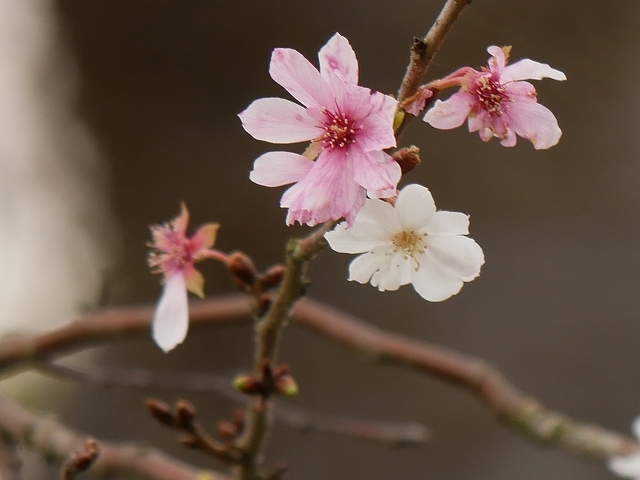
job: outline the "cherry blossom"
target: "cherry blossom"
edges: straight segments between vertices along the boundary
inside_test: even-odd
[[[185,340],[188,328],[188,309],[187,290],[203,298],[204,277],[193,267],[195,263],[210,257],[223,260],[227,258],[221,252],[211,249],[215,242],[218,227],[217,223],[204,224],[191,238],[185,236],[189,217],[187,208],[183,202],[180,214],[168,224],[150,226],[152,241],[149,245],[153,250],[148,256],[148,263],[154,273],[162,273],[164,286],[163,292],[156,309],[152,324],[152,337],[159,347],[167,353]]]
[[[640,480],[640,453],[634,453],[630,455],[610,458],[608,462],[608,468],[614,473],[619,476],[636,480]],[[636,438],[640,441],[640,415],[633,420],[631,428]]]
[[[459,70],[441,81],[434,82],[436,87],[458,85],[463,88],[445,101],[437,100],[435,104],[425,115],[424,120],[437,129],[451,129],[462,125],[468,117],[469,132],[478,131],[481,139],[486,142],[495,137],[499,138],[503,146],[510,147],[516,145],[516,135],[531,141],[536,149],[546,149],[557,144],[562,134],[555,117],[549,109],[537,103],[537,95],[534,85],[521,80],[549,78],[556,80],[566,80],[565,74],[547,65],[526,58],[506,67],[511,47],[490,46],[487,50],[491,56],[488,68],[484,67],[479,71],[467,67]]]
[[[459,292],[463,284],[477,277],[484,262],[484,255],[479,245],[473,240],[467,237],[469,221],[468,216],[458,212],[437,211],[430,191],[421,185],[411,184],[401,190],[394,206],[382,200],[368,199],[358,214],[351,229],[343,222],[325,236],[332,249],[340,253],[362,254],[349,265],[349,279],[363,284],[369,282],[381,291],[396,290],[402,285],[412,283],[416,291],[426,300],[435,302],[444,300]]]
[[[315,224],[344,217],[350,224],[364,203],[367,193],[374,198],[394,197],[401,172],[396,162],[382,150],[396,146],[393,128],[393,120],[397,102],[392,97],[358,86],[358,64],[355,54],[346,38],[336,33],[319,52],[319,71],[301,54],[294,49],[278,48],[273,51],[270,66],[270,76],[304,106],[279,98],[264,98],[256,100],[239,116],[246,131],[256,139],[281,144],[313,141],[304,155],[281,151],[269,152],[256,159],[250,178],[253,182],[265,186],[274,187],[295,183],[284,193],[280,205],[289,209],[286,223]]]

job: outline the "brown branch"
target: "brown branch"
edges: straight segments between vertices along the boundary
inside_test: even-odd
[[[79,449],[75,450],[63,464],[61,471],[61,480],[75,480],[79,473],[88,470],[98,457],[99,453],[99,448],[96,441],[90,437],[83,443]]]
[[[334,228],[336,222],[327,222],[303,239],[293,239],[288,242],[285,270],[277,292],[264,316],[255,325],[255,347],[253,371],[254,375],[262,375],[266,366],[276,365],[277,355],[283,329],[288,318],[291,307],[304,293],[306,288],[305,272],[309,260],[326,245],[324,234]],[[271,402],[267,402],[265,398],[259,398],[247,407],[245,431],[237,440],[236,445],[243,453],[242,461],[234,470],[233,480],[254,480],[257,472],[259,455],[265,440],[270,421]]]
[[[99,441],[100,455],[89,471],[102,475],[117,474],[134,474],[150,480],[228,480],[227,476],[208,470],[200,470],[171,457],[157,449],[129,443],[124,444]],[[16,442],[24,445],[46,458],[61,462],[68,458],[84,442],[86,437],[73,431],[49,417],[35,415],[4,397],[0,396],[0,430]]]
[[[185,372],[153,372],[142,369],[120,369],[93,367],[88,372],[57,364],[47,363],[36,365],[39,372],[59,378],[106,387],[125,387],[213,393],[236,402],[245,404],[250,401],[249,397],[232,388],[229,378],[219,375]],[[429,438],[429,432],[423,425],[412,422],[407,423],[355,418],[346,416],[331,415],[312,412],[276,400],[274,410],[275,420],[302,432],[316,432],[331,433],[377,441],[388,442],[397,445],[407,445],[423,443]]]
[[[2,432],[0,435],[0,479],[5,480],[22,480],[21,471],[22,461],[17,451],[17,446],[15,441],[9,436]]]

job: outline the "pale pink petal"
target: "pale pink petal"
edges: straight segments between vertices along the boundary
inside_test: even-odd
[[[474,115],[469,117],[468,122],[468,126],[469,132],[479,131],[486,128],[485,124],[489,124],[486,119],[486,115],[482,114]],[[491,133],[491,138],[493,135]]]
[[[508,115],[510,120],[509,125],[519,136],[530,140],[533,144],[535,149],[547,149],[557,144],[562,134],[555,117],[551,111],[545,107],[537,103],[527,102],[513,102],[509,108]]]
[[[527,79],[540,80],[544,78],[549,78],[560,81],[566,80],[566,75],[562,72],[549,66],[548,64],[544,64],[528,59],[523,59],[504,68],[500,77],[502,83]]]
[[[427,235],[425,242],[427,248],[438,263],[450,270],[465,281],[469,281],[477,277],[480,272],[480,268],[484,263],[484,255],[482,249],[473,239],[463,236],[449,236]]]
[[[393,245],[389,244],[374,248],[372,251],[359,256],[350,263],[349,268],[349,281],[356,281],[362,284],[368,283],[374,273],[385,266],[389,260],[389,255],[393,249]]]
[[[195,257],[200,250],[211,248],[215,243],[218,229],[220,225],[217,223],[207,223],[209,224],[202,225],[190,239],[190,248]]]
[[[371,99],[372,109],[370,113],[377,115],[383,119],[385,123],[393,125],[393,122],[395,115],[398,102],[391,96],[383,94],[379,92],[372,92]]]
[[[506,63],[506,59],[504,51],[501,47],[495,46],[491,46],[487,48],[487,52],[494,57],[489,59],[489,64],[492,71],[501,72],[505,67]]]
[[[185,236],[189,220],[189,213],[185,203],[182,201],[180,205],[181,209],[180,213],[177,217],[173,219],[171,223],[173,227],[174,231]]]
[[[340,149],[322,151],[317,160],[307,175],[283,194],[281,201],[281,206],[290,210],[286,221],[290,224],[296,221],[312,225],[343,217],[351,224],[357,212],[363,204],[365,199],[365,192],[358,184],[353,181],[353,170],[352,163],[346,157],[346,153]]]
[[[335,106],[328,109],[335,114],[344,115],[359,125],[359,120],[367,118],[372,110],[371,93],[370,89],[346,82],[341,78],[330,71],[328,77],[328,81],[335,99]]]
[[[438,263],[427,249],[423,254],[418,257],[420,268],[411,270],[411,281],[417,293],[427,300],[434,302],[442,301],[458,293],[463,285],[463,280],[453,272]]]
[[[364,188],[375,191],[394,191],[396,186],[389,177],[388,171],[379,163],[367,153],[360,150],[356,144],[349,149],[349,159],[353,165],[353,180]]]
[[[630,454],[632,455],[614,457],[609,459],[607,464],[609,469],[618,475],[627,478],[640,479],[640,454]]]
[[[163,351],[168,352],[184,341],[188,328],[188,305],[186,285],[184,277],[179,274],[166,277],[163,293],[157,306],[152,323],[152,337],[156,343]]]
[[[416,184],[411,184],[404,187],[400,192],[395,206],[397,218],[400,225],[404,231],[423,231],[432,216],[436,211],[436,207],[432,196],[430,192],[426,187]]]
[[[501,141],[501,145],[507,147],[512,147],[516,145],[517,141],[517,137],[514,131],[510,129],[509,128]]]
[[[505,92],[509,97],[513,101],[528,101],[537,102],[537,94],[534,85],[528,82],[524,81],[520,81],[516,82],[512,82],[505,85]],[[502,103],[508,111],[509,104]]]
[[[425,108],[426,100],[430,99],[434,94],[433,90],[424,87],[424,86],[419,89],[418,93],[413,96],[411,101],[407,104],[403,103],[403,107],[405,111],[417,117],[424,108]]]
[[[429,219],[424,231],[430,235],[438,235],[442,236],[457,235],[465,235],[469,233],[468,229],[469,225],[469,217],[463,213],[444,211],[437,211]]]
[[[380,225],[376,223],[362,222],[357,221],[350,229],[345,221],[340,224],[332,231],[325,234],[325,238],[333,250],[340,253],[346,253],[355,254],[367,252],[380,245],[391,241],[392,235]]]
[[[402,171],[400,165],[389,155],[382,151],[370,151],[368,153],[369,157],[376,161],[386,172],[392,186],[393,187],[381,190],[367,190],[368,197],[373,199],[378,198],[390,198],[397,195],[397,189],[396,187],[402,176]]]
[[[250,174],[250,178],[254,183],[265,186],[272,187],[285,185],[299,181],[313,168],[314,162],[298,154],[287,152],[267,152],[255,160],[253,169]]]
[[[238,115],[242,122],[243,128],[256,139],[273,143],[285,144],[311,140],[322,134],[323,128],[316,120],[310,117],[304,107],[284,99],[278,98],[262,98],[251,103],[247,109]]]
[[[428,110],[424,117],[424,121],[428,123],[435,128],[442,129],[452,129],[458,127],[463,124],[471,111],[476,100],[474,96],[467,92],[461,90],[453,95],[445,101],[437,100],[432,108]]]
[[[411,276],[410,272],[413,268],[413,260],[407,258],[402,251],[397,250],[387,255],[387,262],[376,272],[371,276],[371,285],[378,288],[381,291],[396,291],[400,286],[409,282]]]
[[[358,64],[355,53],[346,38],[336,33],[319,52],[319,58],[320,72],[327,81],[329,72],[337,73],[347,83],[358,84]]]
[[[365,151],[382,150],[396,146],[396,140],[393,129],[393,119],[389,120],[378,115],[368,115],[359,122],[359,129],[356,133],[356,141],[357,145],[361,150]]]
[[[301,54],[294,49],[278,48],[273,51],[270,66],[270,74],[273,80],[282,86],[295,98],[306,106],[321,107],[328,107],[333,105],[333,96],[328,84],[313,65]]]

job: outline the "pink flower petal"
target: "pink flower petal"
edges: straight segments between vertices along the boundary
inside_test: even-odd
[[[265,186],[272,187],[285,185],[296,182],[300,180],[307,175],[314,166],[314,162],[298,154],[287,152],[276,152],[267,152],[255,160],[253,169],[250,174],[250,178],[254,183]]]
[[[383,119],[385,123],[393,125],[393,122],[398,102],[391,96],[383,94],[379,92],[371,92],[371,103],[373,107],[370,113],[377,115]]]
[[[320,72],[324,78],[328,81],[330,71],[340,76],[344,81],[356,85],[358,82],[358,64],[355,53],[346,38],[336,33],[319,52],[319,58]]]
[[[218,229],[220,225],[217,223],[209,223],[209,224],[202,225],[190,239],[191,245],[190,244],[191,250],[196,256],[200,250],[211,248],[215,243]]]
[[[501,74],[500,79],[503,84],[512,81],[525,80],[527,79],[540,80],[544,78],[549,78],[560,81],[566,80],[566,75],[562,72],[549,66],[548,64],[544,64],[528,59],[524,59],[505,67]]]
[[[404,187],[399,193],[395,208],[398,221],[404,231],[423,231],[428,224],[429,220],[436,211],[436,207],[432,196],[430,192],[426,187],[416,184],[411,184]]]
[[[372,108],[371,99],[371,91],[367,88],[348,83],[338,76],[329,71],[329,83],[332,92],[335,98],[335,106],[328,109],[336,114],[345,115],[352,120],[358,120],[369,116]]]
[[[365,202],[365,192],[358,184],[353,181],[353,165],[346,157],[346,153],[339,148],[332,151],[326,150],[322,152],[307,175],[286,191],[281,200],[281,207],[290,208],[286,223],[291,224],[296,221],[310,225],[338,219],[344,217],[350,225],[357,212]]]
[[[172,350],[186,338],[188,327],[188,306],[187,293],[184,276],[177,274],[166,278],[163,292],[155,312],[152,324],[152,337],[158,346],[165,352]]]
[[[276,48],[272,55],[270,67],[270,75],[275,81],[287,90],[290,94],[304,105],[310,107],[328,107],[333,105],[333,97],[328,84],[313,65],[301,54],[294,49]]]
[[[263,98],[255,101],[244,111],[238,115],[242,122],[243,128],[256,139],[273,143],[282,144],[293,143],[310,140],[322,134],[323,128],[317,121],[310,117],[304,107],[284,99],[278,98]]]
[[[392,182],[386,169],[367,153],[360,150],[357,146],[353,146],[349,151],[349,158],[353,165],[353,180],[363,188],[375,191],[394,191],[396,186]],[[391,159],[392,163],[397,163]]]
[[[530,140],[533,144],[535,149],[547,149],[557,144],[562,134],[555,117],[551,111],[545,107],[537,103],[521,102],[513,102],[510,107],[508,112],[510,120],[510,127],[520,136]]]
[[[487,52],[494,58],[489,58],[489,65],[492,71],[501,72],[505,67],[506,63],[506,59],[504,51],[501,47],[495,46],[491,46],[487,48]]]
[[[389,155],[382,151],[371,151],[366,153],[385,170],[392,186],[393,187],[380,190],[374,190],[368,189],[367,192],[368,197],[373,199],[380,198],[390,198],[397,195],[397,185],[402,176],[401,166]]]
[[[475,97],[469,93],[461,90],[453,95],[445,101],[437,100],[432,108],[428,110],[424,117],[424,121],[428,123],[435,128],[440,129],[452,129],[461,126],[470,113],[475,102]]]
[[[189,213],[185,203],[181,201],[180,208],[181,206],[180,214],[174,219],[173,219],[171,223],[173,227],[174,231],[182,235],[185,235],[189,220]]]
[[[356,142],[359,148],[364,151],[382,150],[396,146],[396,141],[393,130],[393,121],[378,115],[367,115],[359,124],[360,128],[357,132]]]

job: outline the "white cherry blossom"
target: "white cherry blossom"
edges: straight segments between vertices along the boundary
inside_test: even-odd
[[[634,453],[629,455],[610,458],[608,462],[608,468],[617,475],[624,478],[628,478],[636,480],[640,480],[640,453]],[[640,441],[640,416],[637,416],[632,423],[631,429],[636,438]]]

